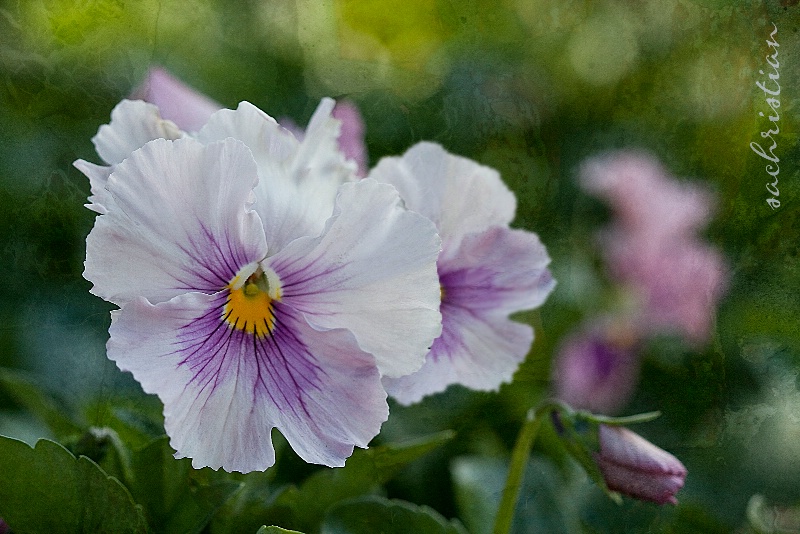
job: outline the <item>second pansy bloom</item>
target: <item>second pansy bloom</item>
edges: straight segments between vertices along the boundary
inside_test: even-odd
[[[516,197],[505,185],[496,171],[468,159],[450,154],[437,144],[422,141],[410,149],[401,157],[383,158],[368,177],[395,186],[409,208],[427,217],[436,224],[442,239],[442,251],[437,264],[441,288],[443,329],[441,337],[435,340],[422,369],[408,376],[383,379],[389,394],[405,405],[416,402],[427,395],[442,391],[453,383],[477,390],[495,390],[504,382],[508,382],[530,349],[533,339],[533,328],[511,320],[509,314],[540,307],[556,284],[547,268],[550,258],[536,234],[508,227],[516,211]]]
[[[331,118],[332,101],[325,100],[313,118],[302,142],[258,109],[244,102],[237,110],[220,110],[192,137],[162,119],[153,105],[123,101],[93,141],[108,167],[76,162],[92,183],[91,209],[100,214],[87,240],[86,278],[94,284],[91,292],[121,307],[113,315],[107,352],[122,370],[130,371],[147,392],[157,394],[164,404],[165,428],[179,457],[192,457],[193,465],[245,472],[265,469],[275,463],[270,431],[277,427],[305,461],[340,467],[356,446],[366,447],[389,414],[381,377],[405,375],[420,368],[428,348],[441,331],[436,261],[441,242],[431,221],[404,208],[395,188],[372,180],[353,181],[353,169],[335,147],[339,124]]]

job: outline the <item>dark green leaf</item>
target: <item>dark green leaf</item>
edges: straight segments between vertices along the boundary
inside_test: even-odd
[[[278,499],[278,503],[290,506],[301,521],[304,529],[311,530],[320,521],[329,507],[337,502],[376,491],[378,487],[392,478],[407,464],[452,439],[454,432],[446,431],[401,444],[384,445],[356,451],[343,468],[319,470],[304,481],[297,491],[286,492]]]
[[[456,521],[449,521],[432,509],[397,500],[391,500],[374,496],[370,496],[343,502],[330,509],[321,528],[321,534],[405,534],[409,533],[422,534],[466,534],[466,530]]]
[[[167,436],[156,440],[142,449],[134,452],[131,459],[132,479],[130,485],[131,493],[143,506],[151,528],[154,532],[175,533],[200,532],[208,523],[213,515],[241,486],[238,482],[218,481],[207,484],[200,484],[194,480],[190,459],[175,460]]]
[[[64,437],[80,433],[84,430],[71,416],[66,413],[62,403],[58,403],[38,386],[32,378],[19,371],[4,368],[0,368],[0,384],[15,401],[44,422],[57,437]]]
[[[39,440],[34,449],[22,442],[0,436],[0,514],[15,532],[146,532],[146,523],[140,507],[136,505],[127,489],[114,478],[109,476],[91,460],[83,456],[76,458],[63,446],[48,440]]]

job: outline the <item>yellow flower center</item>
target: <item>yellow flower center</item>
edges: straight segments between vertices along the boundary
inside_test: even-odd
[[[276,275],[269,276],[259,268],[256,272],[249,276],[245,283],[234,290],[238,276],[228,286],[228,298],[222,312],[224,321],[232,328],[263,338],[274,330],[275,320],[273,301],[280,301],[281,294],[279,282]]]

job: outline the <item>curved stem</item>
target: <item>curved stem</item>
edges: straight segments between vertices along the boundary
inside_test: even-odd
[[[493,534],[505,534],[509,533],[512,523],[521,485],[532,446],[535,440],[542,421],[542,414],[544,406],[529,411],[525,423],[520,431],[512,453],[508,476],[495,521]]]

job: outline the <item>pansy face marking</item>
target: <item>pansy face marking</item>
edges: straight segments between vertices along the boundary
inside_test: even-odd
[[[270,269],[266,271],[259,266],[252,274],[247,275],[246,269],[235,277],[227,287],[228,296],[222,312],[222,318],[230,328],[243,331],[258,338],[263,338],[272,333],[275,327],[275,311],[273,303],[281,300],[281,286],[280,281],[276,273]]]

